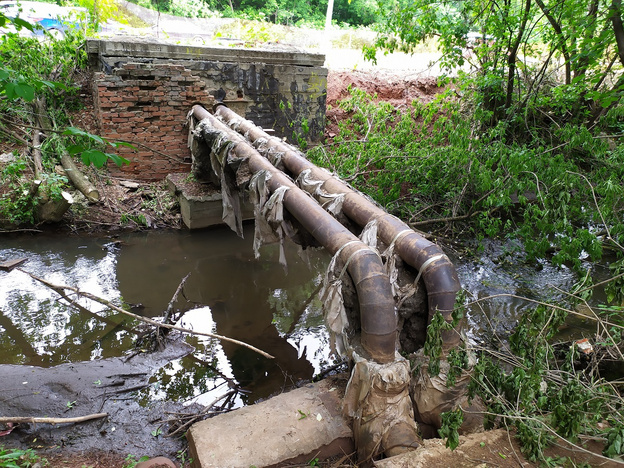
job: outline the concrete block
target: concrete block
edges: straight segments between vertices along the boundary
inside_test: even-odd
[[[214,417],[193,425],[187,434],[194,468],[227,468],[272,467],[287,463],[305,463],[314,458],[324,458],[353,452],[353,442],[351,428],[341,415],[341,400],[338,391],[327,380],[282,394],[263,402]]]
[[[188,180],[189,174],[178,174],[167,174],[167,180],[169,191],[173,194],[178,197],[182,219],[185,225],[189,229],[200,229],[212,226],[224,224],[222,217],[222,197],[219,189],[209,184],[202,184]],[[253,213],[253,205],[249,202],[244,202],[241,208],[243,220],[249,220],[254,218]]]

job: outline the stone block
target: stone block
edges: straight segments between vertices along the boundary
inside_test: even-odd
[[[222,198],[220,189],[210,184],[203,184],[189,180],[189,173],[177,174],[168,174],[166,178],[170,192],[178,197],[182,219],[185,225],[189,229],[199,229],[224,224],[222,217],[223,212],[222,207]],[[242,204],[242,212],[243,220],[253,219],[253,205],[248,202]]]
[[[263,402],[217,416],[193,425],[188,432],[189,450],[193,459],[193,468],[225,468],[274,467],[284,463],[305,465],[313,458],[324,458],[353,452],[352,430],[342,416],[339,392],[327,381],[322,381],[277,396]]]

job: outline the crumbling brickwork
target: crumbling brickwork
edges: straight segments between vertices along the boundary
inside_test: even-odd
[[[113,175],[143,180],[163,180],[168,173],[186,171],[190,169],[190,151],[187,146],[186,117],[192,106],[199,103],[210,109],[213,101],[203,80],[181,65],[173,64],[149,64],[127,63],[119,68],[113,68],[111,74],[95,73],[95,104],[101,135],[108,139],[125,141],[135,144],[136,151],[121,146],[117,153],[129,160],[131,164],[118,168],[111,164],[110,169]]]
[[[86,42],[92,69],[100,71],[97,75],[96,105],[99,109],[99,122],[104,136],[141,142],[162,153],[156,153],[141,146],[138,153],[123,153],[134,163],[120,171],[131,178],[160,180],[168,172],[183,172],[189,169],[189,152],[186,147],[186,131],[182,128],[186,116],[195,102],[206,103],[209,95],[226,104],[234,111],[274,134],[296,144],[305,141],[312,144],[322,141],[325,124],[327,69],[323,67],[325,55],[306,52],[286,47],[270,50],[223,47],[196,47],[141,41],[95,40],[91,39]],[[211,109],[212,101],[205,108]]]

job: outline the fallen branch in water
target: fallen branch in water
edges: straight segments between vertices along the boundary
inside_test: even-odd
[[[177,300],[179,295],[182,291],[185,284],[187,280],[190,276],[189,272],[181,281],[176,290],[169,303],[164,316],[163,322],[169,324],[176,322],[181,317],[174,317],[174,305]]]
[[[20,268],[16,269],[20,271],[53,290],[63,297],[66,297],[66,290],[70,291],[80,297],[86,298],[104,305],[115,311],[156,327],[166,328],[194,335],[205,336],[233,343],[250,349],[270,359],[275,357],[253,346],[241,341],[212,333],[204,332],[200,332],[160,322],[144,317],[138,315],[125,310],[113,304],[109,301],[89,293],[70,286],[58,285],[51,283],[46,280],[24,270]]]
[[[103,418],[108,416],[108,413],[97,413],[79,417],[67,418],[41,417],[0,417],[0,424],[4,424],[11,423],[15,424],[30,423],[65,424],[66,423],[78,423],[90,420]]]
[[[165,420],[162,425],[167,424],[176,427],[165,436],[167,437],[172,437],[178,434],[183,434],[193,424],[202,420],[211,413],[212,408],[220,401],[229,399],[237,393],[237,389],[232,389],[221,395],[216,398],[201,411],[199,413],[195,412],[191,413],[176,413],[176,417]],[[175,414],[173,413],[167,413],[170,414]]]
[[[138,334],[137,343],[143,345],[147,344],[151,350],[164,350],[164,339],[172,329],[168,328],[160,327]],[[174,305],[177,300],[179,295],[182,291],[186,281],[189,278],[190,274],[189,272],[182,280],[178,286],[165,312],[161,323],[172,325],[180,319],[183,314],[183,312],[177,317],[175,317],[175,312]]]

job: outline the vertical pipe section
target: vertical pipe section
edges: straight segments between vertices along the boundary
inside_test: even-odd
[[[399,219],[387,213],[358,192],[310,162],[300,153],[278,138],[272,137],[251,122],[241,117],[222,104],[216,104],[214,113],[221,117],[232,127],[249,138],[256,145],[261,141],[266,142],[266,149],[283,154],[281,159],[285,166],[295,177],[305,170],[309,170],[315,179],[324,181],[323,188],[330,193],[344,193],[343,213],[363,228],[370,220],[378,220],[378,236],[388,245],[395,241],[395,250],[405,262],[418,270],[423,278],[427,292],[429,323],[436,312],[440,312],[448,323],[452,323],[452,314],[455,304],[456,295],[460,288],[460,284],[454,265],[437,245],[424,238]],[[442,332],[443,345],[446,350],[458,345],[460,341],[459,325],[456,329]]]
[[[284,205],[290,214],[295,217],[310,234],[333,255],[346,244],[340,254],[355,285],[359,303],[362,329],[361,340],[362,346],[372,359],[380,363],[389,363],[395,360],[397,329],[397,321],[390,283],[381,260],[378,255],[321,207],[309,195],[294,184],[289,177],[277,169],[258,153],[245,139],[225,125],[199,105],[192,107],[192,114],[199,120],[207,120],[212,127],[228,135],[230,139],[236,143],[232,150],[238,156],[247,159],[250,170],[254,173],[264,170],[271,174],[268,186],[272,192],[283,186],[289,187],[284,197]]]

